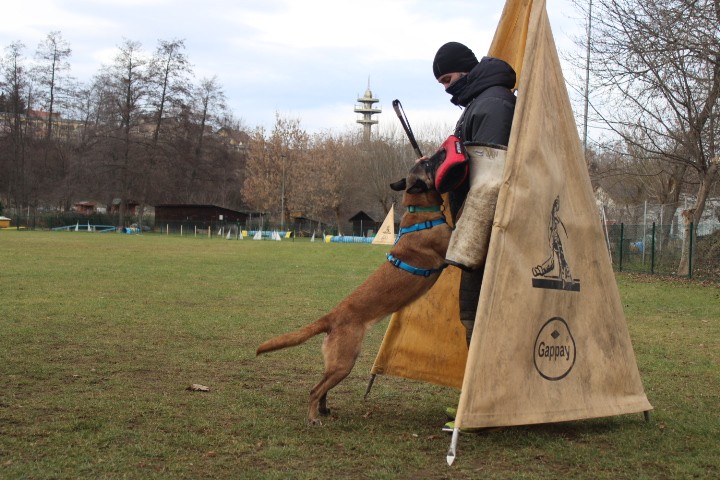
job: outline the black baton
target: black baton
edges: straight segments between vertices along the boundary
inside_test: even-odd
[[[415,138],[406,116],[400,101],[396,98],[392,103],[394,109],[407,135],[411,145],[418,157],[422,157],[423,155],[421,151]]]

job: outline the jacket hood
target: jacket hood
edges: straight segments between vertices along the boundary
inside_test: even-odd
[[[515,86],[516,76],[514,69],[506,62],[497,58],[489,57],[483,57],[477,66],[474,67],[468,74],[468,82],[466,87],[452,99],[453,103],[465,107],[485,90],[491,87],[499,86],[511,89]]]

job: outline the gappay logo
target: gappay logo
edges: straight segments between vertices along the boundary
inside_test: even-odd
[[[553,317],[542,326],[535,341],[533,354],[535,368],[542,377],[551,381],[561,380],[569,374],[573,367],[576,359],[576,349],[575,342],[567,322],[559,317]]]

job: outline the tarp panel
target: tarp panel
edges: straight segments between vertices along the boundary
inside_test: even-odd
[[[384,340],[380,348],[371,373],[392,375],[460,388],[464,374],[467,351],[464,328],[459,320],[459,293],[460,271],[452,267],[448,267],[431,291],[411,305],[392,315]],[[520,77],[530,11],[532,0],[507,1],[488,54],[504,60],[513,66]],[[449,357],[444,361],[437,361],[440,354]]]
[[[596,207],[575,124],[543,0],[508,0],[489,54],[506,60],[519,72],[518,101],[495,220],[473,339],[466,364],[462,359],[466,353],[463,328],[459,321],[458,298],[459,271],[449,267],[426,296],[393,315],[372,371],[453,386],[463,384],[456,426],[476,427],[543,423],[647,411],[652,408],[644,393]]]
[[[452,267],[447,267],[432,289],[424,296],[392,316],[371,373],[391,375],[430,382],[435,384],[459,388],[462,384],[467,355],[467,347],[464,328],[459,320],[458,290],[460,271]]]
[[[393,204],[371,243],[376,244],[393,245],[397,238],[395,233],[394,222],[395,215],[394,210],[394,205]]]
[[[508,1],[505,5],[492,42],[488,55],[493,57],[502,59],[512,66],[516,73],[517,82],[521,78],[530,11],[532,6],[532,0],[519,0],[515,1]]]
[[[651,409],[643,390],[592,190],[547,14],[544,0],[536,0],[531,14],[523,68],[503,184],[498,200],[483,286],[456,421],[457,427],[479,427],[554,422],[638,412]]]

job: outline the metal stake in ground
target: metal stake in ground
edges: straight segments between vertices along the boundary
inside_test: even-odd
[[[451,439],[451,444],[448,451],[446,458],[447,463],[450,467],[452,465],[456,457],[457,452],[458,436],[459,438],[460,429],[456,427],[453,431]]]

